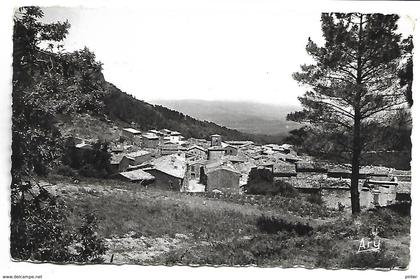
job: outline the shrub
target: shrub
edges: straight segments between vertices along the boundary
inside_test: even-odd
[[[381,243],[381,251],[370,251],[359,253],[355,252],[351,253],[348,257],[345,258],[343,265],[346,268],[361,268],[365,269],[370,268],[385,268],[390,269],[400,267],[400,264],[397,256],[392,253],[388,251],[383,243]]]
[[[278,181],[275,181],[274,185],[278,192],[277,193],[285,197],[295,197],[299,196],[299,192],[289,183],[285,181],[281,180],[276,180]]]
[[[73,177],[77,177],[77,171],[76,171],[69,166],[67,165],[60,165],[56,170],[57,174],[63,175],[64,176]]]
[[[249,264],[263,265],[269,263],[272,258],[278,259],[280,257],[284,254],[284,250],[287,246],[287,235],[280,233],[275,235],[257,235],[250,239],[245,240],[241,239],[233,239],[233,241],[213,243],[211,245],[197,246],[192,250],[174,250],[167,253],[163,259],[166,265],[182,264],[183,265],[195,264],[204,265],[251,265]]]
[[[87,164],[82,167],[81,167],[79,171],[80,175],[87,177],[99,178],[103,178],[107,176],[107,174],[106,170],[102,169],[99,169],[95,168],[95,166],[91,164]]]
[[[311,234],[313,230],[313,228],[307,224],[303,224],[299,222],[295,223],[288,222],[282,219],[278,219],[274,217],[261,216],[257,219],[257,223],[256,225],[261,232],[272,234],[276,233],[280,231],[294,232],[301,236]]]
[[[312,193],[307,197],[307,201],[313,204],[322,205],[323,203],[322,197],[320,193]]]
[[[402,216],[411,216],[411,203],[409,202],[405,202],[403,203],[398,203],[390,205],[386,208],[388,208]]]
[[[367,212],[361,216],[362,225],[361,230],[363,234],[369,233],[373,229],[377,229],[379,237],[393,238],[402,234],[410,234],[410,216],[403,216],[388,208],[379,208]]]
[[[278,189],[273,184],[273,175],[271,171],[267,169],[252,168],[249,174],[247,183],[244,187],[244,192],[248,194],[258,194],[265,195],[270,194],[274,195],[278,193]]]
[[[71,145],[66,147],[62,160],[64,164],[68,165],[74,169],[79,170],[79,174],[83,176],[89,177],[102,178],[107,178],[110,172],[110,159],[111,155],[107,152],[108,144],[99,141],[93,145],[92,149],[79,149]]]
[[[101,262],[101,257],[105,252],[104,242],[96,233],[96,219],[92,214],[85,218],[85,222],[78,230],[74,230],[66,225],[68,221],[66,204],[60,199],[52,195],[43,187],[29,184],[20,186],[35,188],[37,186],[39,194],[33,194],[31,199],[17,199],[13,198],[11,208],[11,217],[10,252],[13,259],[18,260],[29,260],[59,262]]]
[[[74,256],[74,261],[79,262],[87,262],[102,263],[103,261],[102,255],[106,252],[107,248],[103,239],[99,237],[96,231],[98,227],[97,223],[97,219],[95,215],[91,213],[89,213],[84,217],[82,226],[77,230],[77,242],[74,246],[78,254]]]
[[[341,256],[334,244],[336,242],[331,240],[331,238],[327,237],[330,235],[326,234],[328,235],[323,235],[319,238],[318,238],[310,245],[315,245],[319,247],[318,249],[318,253],[315,264],[316,267],[323,267],[325,268],[334,266],[333,262],[338,258]]]

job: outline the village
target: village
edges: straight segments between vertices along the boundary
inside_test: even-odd
[[[222,136],[215,134],[210,136],[210,140],[191,138],[186,139],[178,132],[167,129],[142,131],[132,128],[119,129],[119,139],[109,145],[111,177],[143,186],[181,192],[205,192],[243,194],[247,193],[246,189],[260,187],[261,181],[249,178],[251,172],[265,178],[264,183],[272,184],[281,181],[285,182],[304,195],[319,194],[326,207],[335,210],[351,210],[350,189],[351,166],[318,160],[304,154],[298,154],[290,144],[274,144],[258,145],[251,141],[224,141]],[[380,166],[362,166],[360,170],[359,188],[361,209],[367,209],[411,201],[411,171],[401,170]],[[87,152],[92,149],[94,140],[73,137],[75,147],[78,152]]]

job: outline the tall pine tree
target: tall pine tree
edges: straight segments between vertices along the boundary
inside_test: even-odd
[[[309,39],[306,49],[309,55],[314,59],[315,63],[311,65],[301,65],[301,71],[292,75],[301,85],[307,85],[309,90],[299,99],[303,107],[302,111],[295,112],[288,115],[289,120],[308,123],[326,130],[339,129],[344,136],[350,139],[349,144],[351,155],[352,174],[351,183],[351,195],[352,213],[360,213],[359,189],[358,189],[360,158],[369,136],[369,127],[380,120],[387,111],[401,108],[407,101],[398,81],[398,68],[406,48],[402,48],[401,34],[397,34],[397,27],[398,15],[351,13],[347,14],[335,13],[330,14],[324,13],[321,18],[323,35],[325,42],[324,46],[319,46]]]

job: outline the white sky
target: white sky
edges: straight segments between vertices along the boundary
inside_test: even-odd
[[[297,96],[306,91],[292,79],[291,74],[299,69],[299,64],[311,62],[304,49],[309,36],[317,41],[321,41],[320,20],[320,12],[315,12],[281,8],[273,9],[269,6],[257,9],[249,5],[210,5],[204,8],[202,6],[159,8],[147,7],[143,9],[109,8],[63,8],[57,7],[45,8],[45,22],[68,19],[72,26],[64,45],[67,50],[79,49],[85,46],[94,51],[98,59],[104,63],[104,77],[124,91],[144,100],[165,99],[241,100],[290,105],[298,105]]]

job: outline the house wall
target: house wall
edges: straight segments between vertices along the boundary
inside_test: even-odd
[[[131,183],[140,185],[144,186],[152,184],[155,181],[153,180],[141,180],[143,179],[135,180],[131,180],[126,177],[125,177],[121,175],[117,175],[118,179],[119,179],[126,182],[131,182]]]
[[[121,160],[119,165],[118,167],[118,171],[121,172],[126,171],[128,169],[129,165],[134,165],[135,163],[135,161],[129,158],[124,156]]]
[[[296,177],[297,175],[297,173],[280,173],[276,172],[275,174],[274,172],[274,177]]]
[[[199,179],[200,177],[200,171],[203,166],[202,164],[192,164],[188,166],[188,175],[193,179]]]
[[[110,164],[110,166],[109,166],[111,174],[115,174],[119,172],[119,164]]]
[[[178,143],[181,139],[181,135],[171,135],[170,137],[170,141],[176,143]]]
[[[378,193],[376,194],[374,190],[363,190],[359,191],[360,195],[360,207],[367,209],[375,207],[375,199],[378,201],[377,205],[382,206],[386,206],[396,201],[395,185],[388,188],[384,187],[379,187]],[[326,206],[330,208],[338,209],[338,202],[340,202],[348,208],[351,208],[350,189],[322,189],[321,192],[322,198]],[[375,195],[377,195],[376,199]]]
[[[328,172],[328,177],[337,178],[351,178],[351,173],[341,172]]]
[[[162,156],[174,154],[178,153],[179,150],[177,149],[166,148],[162,148],[161,150],[161,154]]]
[[[143,147],[148,148],[156,148],[158,146],[159,142],[159,140],[157,139],[152,140],[147,138],[144,138],[143,141]]]
[[[188,151],[189,155],[190,154],[204,158],[206,157],[206,152],[197,148],[194,148]]]
[[[122,138],[127,141],[128,141],[133,144],[140,145],[141,145],[142,141],[142,136],[139,134],[134,134],[124,130],[122,130],[121,138]]]
[[[148,161],[152,159],[152,154],[150,153],[147,154],[135,157],[134,163],[138,165]]]
[[[401,202],[407,202],[411,201],[411,194],[409,193],[397,193],[396,196],[396,201]]]
[[[132,143],[137,145],[140,146],[141,146],[142,142],[142,136],[140,135],[134,135],[132,139]]]
[[[231,155],[236,156],[238,153],[238,149],[230,146],[227,146],[225,149],[226,156],[227,155]]]
[[[121,137],[125,138],[126,139],[132,139],[134,135],[131,133],[127,131],[123,130],[122,131]]]
[[[207,191],[211,191],[215,189],[222,190],[220,191],[238,192],[240,191],[239,184],[240,175],[236,173],[227,170],[221,169],[219,169],[207,174],[207,188],[206,186]]]
[[[211,146],[221,146],[221,136],[211,136]]]
[[[208,150],[208,159],[211,160],[217,160],[222,158],[225,152],[224,150]]]
[[[164,190],[180,191],[182,184],[183,179],[177,178],[157,170],[153,169],[149,170],[146,171],[151,174],[155,177],[155,181],[150,186],[155,187]]]

